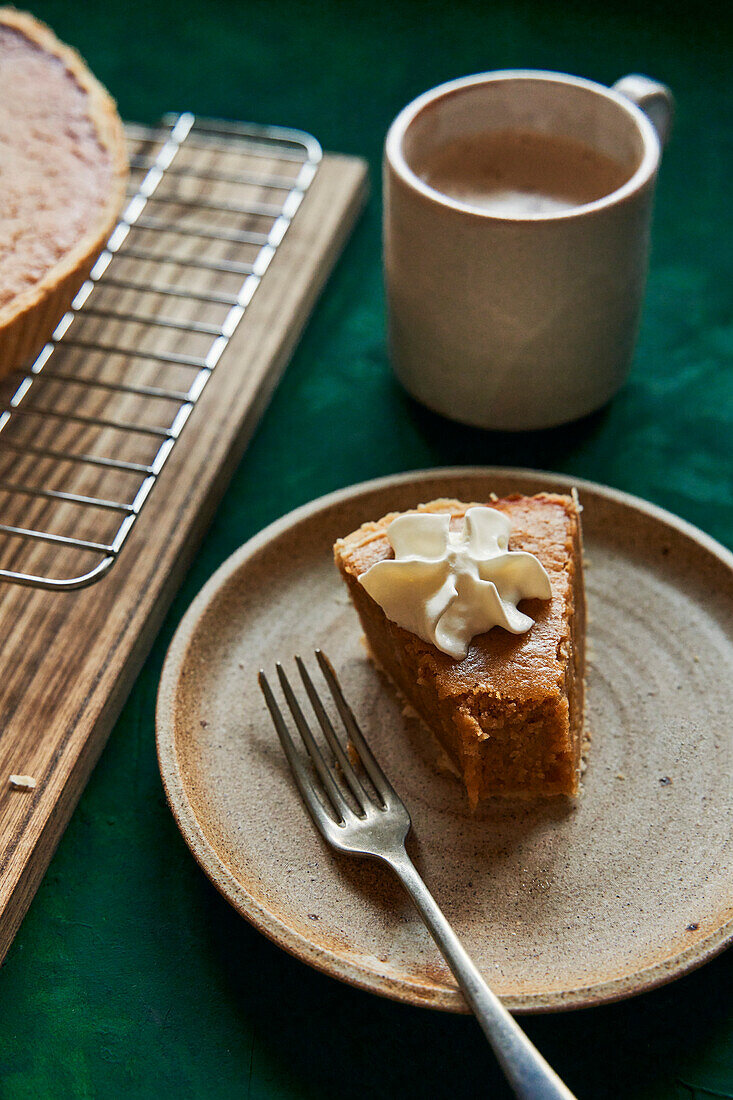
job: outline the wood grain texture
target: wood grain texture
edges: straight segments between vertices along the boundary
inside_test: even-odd
[[[3,674],[0,691],[0,960],[5,954],[153,640],[165,612],[290,355],[317,296],[364,201],[366,177],[364,163],[351,157],[326,156],[255,295],[192,413],[117,562],[103,580],[80,592],[54,593],[5,584],[0,587]],[[167,296],[141,302],[140,291],[107,286],[103,280],[92,296],[100,314],[87,316],[77,324],[76,339],[133,347],[139,351],[202,353],[188,335],[169,328],[156,330],[110,319],[102,310],[159,310],[168,318],[219,324],[214,304]],[[19,455],[3,447],[1,477],[7,482],[34,479],[37,485],[124,499],[126,475]],[[85,426],[26,415],[20,428],[37,445],[148,462],[145,436],[133,442],[140,454],[121,451],[130,444],[111,428],[94,431]],[[3,491],[3,522],[19,526],[45,522],[48,529],[96,539],[106,514],[89,519],[77,506]],[[78,410],[84,389],[84,410],[106,416],[113,401],[115,417],[134,419],[150,414],[151,403],[136,396],[45,381],[34,401],[46,408]],[[116,356],[77,347],[64,352],[64,370],[115,380]],[[3,565],[44,568],[64,555],[41,544],[30,548],[7,536],[0,545]],[[182,388],[186,367],[136,357],[137,383]],[[141,274],[136,262],[122,253],[111,264],[108,275],[134,282]],[[213,164],[206,148],[187,150],[176,166]],[[30,774],[38,781],[34,791],[11,790],[10,773]],[[198,288],[221,286],[221,273],[197,272]],[[163,233],[146,247],[164,250],[173,246]],[[187,247],[209,256],[196,236]],[[232,256],[241,245],[233,242],[220,257]],[[161,278],[159,262],[152,273],[163,285],[174,280]],[[132,152],[143,146],[135,137]]]

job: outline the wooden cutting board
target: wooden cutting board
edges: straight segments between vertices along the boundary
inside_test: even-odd
[[[316,298],[362,206],[366,192],[366,167],[355,158],[324,156],[235,330],[231,334],[119,555],[105,575],[86,588],[62,593],[1,582],[2,674],[0,681],[0,961],[10,944],[200,540],[293,349]],[[193,131],[145,207],[145,221],[134,229],[113,259],[73,324],[74,341],[54,352],[52,377],[35,379],[31,405],[43,412],[19,415],[0,434],[0,496],[4,528],[37,529],[91,543],[108,544],[120,524],[120,510],[80,506],[77,499],[134,501],[143,471],[162,442],[158,429],[176,415],[176,401],[140,391],[183,392],[227,315],[253,254],[251,244],[268,232],[298,156],[279,146],[265,164],[266,141],[249,175],[239,135],[221,126],[213,137]],[[79,550],[64,543],[0,535],[0,568],[64,577],[79,571]],[[129,128],[134,193],[165,141],[165,132]],[[35,788],[13,789],[10,774],[33,776]],[[106,425],[112,421],[151,428],[150,432],[124,432]],[[7,403],[18,378],[6,384],[2,399]],[[272,188],[257,183],[264,167]],[[145,317],[165,318],[165,324],[145,323]],[[49,456],[49,452],[72,455],[68,461]],[[188,293],[165,293],[174,286]]]

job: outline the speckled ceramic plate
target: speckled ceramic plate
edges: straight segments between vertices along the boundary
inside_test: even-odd
[[[200,865],[237,910],[266,935],[307,963],[364,989],[417,1004],[462,1011],[465,1003],[416,913],[396,882],[378,864],[336,856],[321,840],[302,807],[258,689],[257,670],[320,646],[330,655],[376,753],[413,815],[412,854],[431,889],[490,983],[514,1011],[534,1011],[585,1006],[626,997],[681,975],[717,953],[733,936],[733,854],[731,850],[731,714],[733,710],[733,556],[701,532],[638,500],[589,483],[529,472],[496,469],[432,471],[363,484],[314,502],[276,522],[236,552],[208,582],[183,619],[166,659],[158,701],[158,749],[163,780],[176,820]],[[590,620],[589,723],[593,741],[582,793],[576,804],[509,805],[490,801],[471,815],[459,781],[439,771],[418,724],[403,717],[400,706],[366,658],[357,621],[332,562],[331,543],[366,520],[440,496],[485,500],[490,493],[564,491],[576,484],[583,504]]]

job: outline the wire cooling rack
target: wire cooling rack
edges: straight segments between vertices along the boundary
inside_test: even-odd
[[[315,175],[323,153],[311,135],[287,129],[201,120],[188,113],[165,117],[160,128],[129,127],[132,195],[116,229],[48,344],[28,370],[7,380],[0,401],[0,526],[0,580],[53,590],[82,589],[105,575],[114,564],[200,396],[247,309]]]

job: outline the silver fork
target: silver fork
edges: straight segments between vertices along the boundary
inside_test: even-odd
[[[297,749],[263,670],[258,680],[296,783],[317,828],[333,847],[345,853],[379,859],[395,872],[412,899],[477,1018],[517,1096],[525,1100],[574,1100],[573,1096],[485,982],[425,884],[405,850],[405,841],[411,826],[409,813],[374,757],[345,698],[329,660],[317,649],[316,657],[350,741],[377,797],[370,793],[351,762],[334,729],[301,657],[295,657],[300,676],[328,746],[333,754],[333,762],[327,762],[316,741],[281,664],[276,665],[278,677],[289,708],[321,785],[320,795],[302,755]],[[358,810],[354,809],[343,791],[345,783]]]

